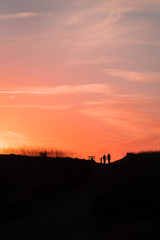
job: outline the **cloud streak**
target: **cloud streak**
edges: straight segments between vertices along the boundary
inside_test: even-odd
[[[0,20],[4,20],[17,19],[30,18],[39,16],[39,14],[34,12],[23,12],[19,13],[7,14],[0,14]]]
[[[105,74],[110,76],[115,77],[121,78],[129,81],[142,82],[160,82],[160,72],[138,72],[126,71],[122,71],[118,69],[105,69],[103,70]]]
[[[48,110],[67,110],[75,106],[73,105],[56,105],[52,106],[46,105],[0,105],[1,108],[14,108],[18,109],[31,108],[43,109]]]
[[[5,133],[0,133],[0,136],[5,137],[21,138],[19,139],[24,138],[24,134],[18,133],[11,131],[9,131]]]
[[[100,93],[104,94],[108,92],[109,92],[109,87],[105,84],[85,84],[83,85],[66,85],[49,88],[43,87],[45,88],[35,88],[22,90],[2,90],[1,89],[0,94],[27,94],[44,95],[53,95],[66,94],[87,93]]]

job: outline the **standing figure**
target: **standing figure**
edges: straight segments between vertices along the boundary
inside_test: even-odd
[[[104,165],[106,161],[106,157],[104,153],[103,159]]]
[[[110,163],[111,155],[109,154],[107,155],[108,163],[109,165]]]

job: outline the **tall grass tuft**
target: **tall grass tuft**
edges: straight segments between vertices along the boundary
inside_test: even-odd
[[[11,154],[26,156],[42,156],[42,153],[46,153],[47,158],[48,157],[59,158],[72,157],[72,158],[76,156],[76,154],[72,153],[72,152],[60,150],[55,148],[42,148],[38,147],[34,148],[30,147],[21,147],[17,148],[7,147],[8,148],[3,147],[5,148],[0,148],[0,154],[8,155]]]

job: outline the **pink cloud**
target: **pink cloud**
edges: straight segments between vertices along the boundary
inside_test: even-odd
[[[22,12],[20,13],[6,14],[0,14],[0,20],[5,20],[16,19],[29,18],[39,16],[39,14],[38,13],[30,12]]]
[[[38,109],[53,110],[66,110],[71,108],[75,106],[73,105],[52,105],[54,106],[48,105],[0,105],[1,108],[13,108],[17,109],[15,108],[19,109],[32,108]]]
[[[81,108],[80,113],[101,122],[105,123],[107,131],[112,137],[108,141],[112,140],[119,144],[123,142],[130,142],[135,140],[140,137],[143,139],[151,135],[158,134],[160,137],[160,127],[159,129],[160,114],[157,110],[159,105],[160,108],[160,102],[159,98],[148,98],[144,96],[137,95],[129,96],[121,96],[115,95],[115,97],[112,96],[111,99],[102,100],[100,105],[92,104],[86,102],[86,107]]]
[[[122,71],[118,69],[104,69],[103,72],[107,75],[114,77],[116,77],[124,79],[129,81],[142,82],[160,82],[160,73],[158,72],[138,72],[126,71]]]
[[[2,90],[1,89],[0,94],[27,94],[46,95],[54,95],[65,94],[84,93],[106,93],[110,91],[109,86],[108,88],[107,84],[98,84],[94,83],[96,84],[91,84],[73,85],[65,85],[54,87],[48,88],[44,87],[38,88],[40,87],[34,88],[28,88],[16,90]]]

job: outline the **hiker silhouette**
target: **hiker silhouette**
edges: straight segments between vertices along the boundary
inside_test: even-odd
[[[103,157],[103,161],[105,165],[106,159],[106,155],[104,153]]]
[[[107,155],[108,163],[109,165],[110,163],[111,155],[109,154]]]

